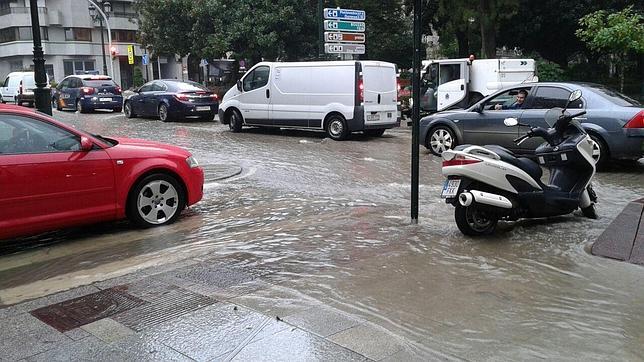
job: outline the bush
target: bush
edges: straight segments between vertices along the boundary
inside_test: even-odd
[[[139,67],[135,67],[134,70],[133,81],[133,85],[134,87],[138,87],[142,86],[145,82],[141,69]]]
[[[567,80],[565,74],[564,70],[557,64],[553,62],[548,61],[539,57],[535,59],[536,63],[537,70],[537,74],[539,78],[539,81],[550,82],[559,82]]]

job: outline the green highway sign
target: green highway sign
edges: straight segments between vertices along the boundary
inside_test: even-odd
[[[364,32],[366,28],[365,23],[363,22],[339,21],[335,20],[324,20],[324,31],[336,31],[359,32]]]

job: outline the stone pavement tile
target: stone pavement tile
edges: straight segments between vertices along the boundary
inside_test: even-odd
[[[30,361],[40,361],[44,362],[69,361],[124,361],[128,360],[127,352],[111,347],[93,336],[76,341],[70,342],[66,344],[30,357],[25,360]]]
[[[71,340],[63,334],[52,328],[31,315],[26,313],[10,317],[2,320],[0,331],[0,354],[4,358],[11,360],[25,358],[70,342]]]
[[[320,336],[325,337],[339,332],[366,322],[366,320],[347,314],[336,309],[325,307],[315,307],[299,313],[286,317],[285,321],[302,329],[316,334]]]
[[[248,307],[259,312],[272,316],[278,316],[282,318],[301,312],[312,307],[322,306],[321,302],[293,289],[287,288],[280,286],[273,286],[272,287],[231,299],[230,302]]]
[[[105,318],[80,327],[85,331],[90,333],[104,342],[109,343],[123,339],[135,333],[134,331],[110,318]]]
[[[62,333],[66,336],[72,340],[76,341],[90,336],[93,335],[86,331],[81,328],[76,328],[69,331]]]
[[[6,308],[7,312],[14,314],[28,312],[42,307],[72,299],[99,291],[99,289],[91,285],[87,285],[43,297],[20,303]],[[0,293],[0,300],[2,297]]]
[[[260,280],[253,280],[241,284],[232,286],[225,288],[196,284],[185,286],[186,289],[196,293],[210,297],[220,301],[226,301],[231,299],[237,297],[256,292],[260,290],[269,288],[273,285]]]
[[[233,350],[241,344],[259,340],[270,336],[290,326],[289,325],[245,308],[240,308],[230,304],[210,306],[184,316],[178,320],[171,321],[145,331],[140,338],[147,340],[161,343],[191,358],[198,360],[209,360]]]
[[[177,318],[218,302],[215,299],[173,286],[169,289],[164,291],[163,294],[155,294],[155,298],[150,298],[151,302],[145,305],[124,312],[113,317],[113,319],[136,331],[141,331]]]
[[[400,341],[399,338],[380,327],[372,323],[366,323],[351,328],[330,336],[328,339],[342,346],[376,361],[387,357],[403,349],[403,341]]]
[[[136,334],[116,343],[111,344],[111,346],[126,353],[128,357],[128,360],[135,361],[192,361],[194,360],[157,341],[146,339],[143,335]]]
[[[296,328],[290,328],[282,331],[271,336],[247,345],[239,350],[239,349],[224,355],[218,356],[214,361],[223,361],[232,357],[232,361],[268,361],[272,362],[281,361],[367,361],[368,359],[361,355],[312,334]]]

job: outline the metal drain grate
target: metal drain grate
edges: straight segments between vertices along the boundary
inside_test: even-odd
[[[61,332],[64,332],[128,310],[147,303],[140,299],[129,294],[124,291],[117,288],[111,288],[102,291],[37,309],[30,312],[33,316],[37,318]]]

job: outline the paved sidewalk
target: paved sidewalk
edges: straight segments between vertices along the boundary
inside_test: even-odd
[[[228,259],[192,259],[160,268],[153,268],[0,309],[0,317],[3,327],[0,331],[0,360],[56,361],[69,360],[109,360],[130,361],[153,360],[245,361],[250,360],[330,360],[334,361],[407,360],[415,358],[406,343],[375,324],[324,305],[289,288],[270,266],[245,264]]]

